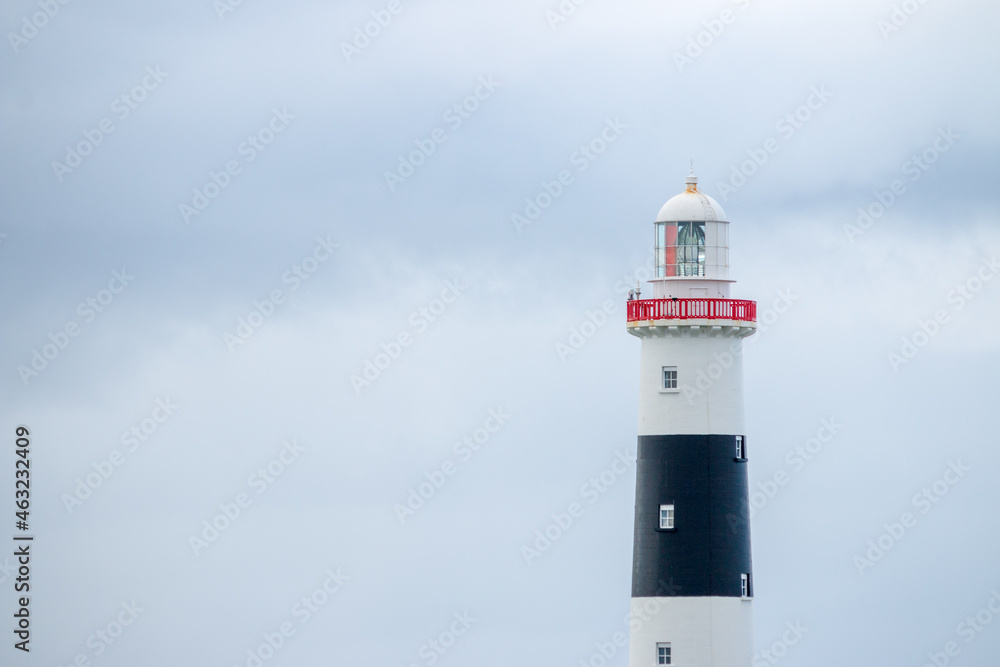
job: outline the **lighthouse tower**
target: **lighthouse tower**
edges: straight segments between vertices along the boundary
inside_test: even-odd
[[[651,280],[652,299],[629,298],[626,330],[641,339],[637,468],[629,658],[630,667],[677,665],[684,667],[750,667],[753,652],[751,543],[748,516],[748,443],[744,426],[742,340],[756,331],[756,303],[730,298],[729,259],[729,223],[719,203],[699,191],[694,173],[687,178],[685,191],[670,199],[660,210],[655,223],[656,277]]]

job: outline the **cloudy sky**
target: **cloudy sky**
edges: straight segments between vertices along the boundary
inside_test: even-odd
[[[624,292],[647,273],[655,212],[682,187],[692,158],[704,191],[722,202],[731,221],[733,296],[757,300],[762,331],[745,342],[745,392],[754,499],[755,625],[758,663],[823,667],[844,663],[921,666],[950,647],[949,665],[993,667],[1000,652],[1000,572],[996,372],[1000,366],[1000,236],[997,5],[981,1],[689,2],[375,0],[345,3],[186,0],[154,6],[106,1],[15,0],[4,5],[0,251],[2,318],[3,554],[13,554],[15,428],[24,424],[31,433],[31,653],[13,649],[14,558],[0,555],[2,665],[375,665],[390,667],[602,664],[599,648],[624,629],[630,592],[635,467],[598,487],[591,482],[635,450],[639,341],[624,332]],[[536,558],[524,550],[574,501],[586,511]],[[780,644],[788,623],[808,629],[794,646]],[[627,664],[621,648],[606,664]]]

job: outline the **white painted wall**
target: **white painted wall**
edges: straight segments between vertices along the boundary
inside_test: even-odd
[[[750,667],[753,656],[753,635],[752,600],[726,597],[663,597],[659,598],[633,598],[631,604],[629,667],[657,667],[656,646],[657,642],[670,642],[672,650],[672,665],[679,667]]]
[[[638,435],[707,434],[744,434],[743,371],[742,340],[736,336],[710,335],[704,328],[693,334],[689,327],[681,327],[673,334],[663,332],[655,336],[642,338],[640,365],[639,416]],[[667,393],[660,391],[663,366],[677,366],[679,392]]]
[[[707,290],[707,298],[730,298],[730,286],[732,281],[722,281],[693,278],[656,278],[649,281],[653,286],[653,299],[680,298],[699,298],[703,295],[692,292],[692,289]]]

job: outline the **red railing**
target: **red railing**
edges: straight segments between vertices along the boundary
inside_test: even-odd
[[[667,299],[633,300],[627,302],[627,322],[672,319],[715,319],[756,322],[756,302],[745,300],[719,299],[696,298],[694,299]]]

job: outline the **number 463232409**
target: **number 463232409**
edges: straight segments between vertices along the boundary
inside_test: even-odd
[[[21,530],[27,530],[30,502],[30,461],[29,457],[30,439],[29,429],[25,426],[18,426],[16,430],[17,437],[16,441],[15,486],[15,504],[17,508],[16,514],[17,520],[16,527]]]

